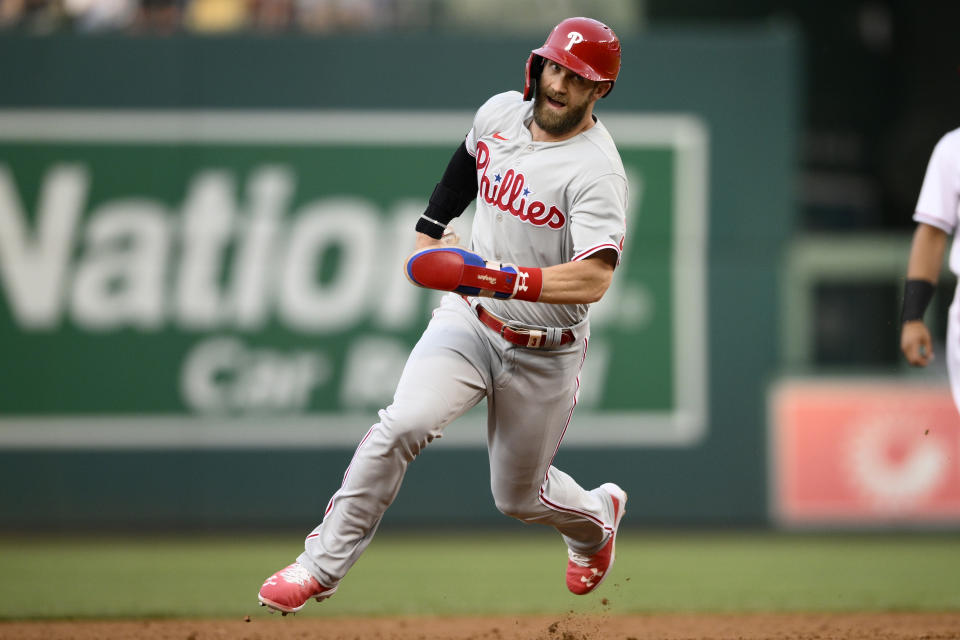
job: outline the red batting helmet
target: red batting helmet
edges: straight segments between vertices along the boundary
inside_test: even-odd
[[[523,96],[524,100],[528,100],[533,96],[534,86],[541,72],[544,58],[553,61],[590,80],[611,82],[611,88],[619,73],[621,54],[620,42],[613,30],[599,21],[583,17],[567,18],[557,25],[548,36],[543,46],[532,51],[526,65],[525,82]]]

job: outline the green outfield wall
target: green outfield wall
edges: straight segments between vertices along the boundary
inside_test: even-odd
[[[412,244],[412,227],[450,154],[470,127],[473,110],[493,92],[520,88],[528,40],[436,34],[329,38],[255,38],[1,37],[0,42],[0,385],[0,526],[7,528],[191,528],[312,526],[341,478],[356,443],[390,399],[400,371],[438,296],[407,284],[400,267]],[[623,69],[615,91],[597,110],[618,143],[631,186],[627,241],[614,286],[596,310],[579,406],[556,463],[589,487],[613,479],[629,491],[635,524],[757,524],[766,522],[765,390],[778,365],[778,263],[793,221],[792,197],[799,74],[797,40],[786,28],[740,28],[717,32],[657,32],[625,39]],[[415,462],[386,521],[398,525],[505,524],[491,505],[481,406],[457,422]],[[454,225],[468,238],[471,209]]]

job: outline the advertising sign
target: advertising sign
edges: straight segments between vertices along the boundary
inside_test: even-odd
[[[791,381],[781,384],[773,393],[771,407],[771,470],[772,512],[780,523],[789,526],[820,525],[854,526],[960,522],[960,418],[948,388],[904,384],[893,381],[829,381]]]
[[[0,447],[117,447],[351,446],[390,399],[407,355],[425,325],[438,296],[408,284],[401,268],[413,245],[413,226],[452,152],[469,128],[472,114],[447,112],[169,112],[0,111]],[[603,118],[618,144],[632,185],[626,251],[612,290],[595,310],[578,418],[591,424],[569,443],[688,445],[700,440],[706,428],[705,284],[707,136],[699,122],[688,117],[615,115]],[[456,429],[448,439],[482,445],[482,429]],[[466,242],[469,237],[469,212],[454,224]]]

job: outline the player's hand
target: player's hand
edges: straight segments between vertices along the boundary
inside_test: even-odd
[[[931,336],[925,324],[920,320],[905,322],[902,327],[901,340],[901,349],[907,360],[912,366],[925,367],[934,359]]]
[[[451,246],[456,246],[460,245],[460,238],[453,227],[449,224],[445,229],[442,236],[440,240],[443,244]]]
[[[417,232],[416,236],[415,251],[419,251],[427,248],[445,246],[442,239],[437,239],[422,233]]]

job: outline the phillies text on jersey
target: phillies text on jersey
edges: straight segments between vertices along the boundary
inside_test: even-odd
[[[492,97],[477,112],[466,142],[467,151],[475,157],[477,177],[476,213],[471,234],[471,249],[486,259],[529,267],[543,268],[589,257],[600,251],[611,250],[619,257],[624,237],[628,189],[626,177],[618,151],[609,133],[599,120],[590,128],[568,139],[556,142],[534,141],[528,126],[533,116],[533,101],[523,101],[520,92],[506,92]],[[491,311],[505,318],[534,325],[554,327],[571,327],[586,320],[589,304],[549,305],[513,300],[485,301]]]
[[[489,148],[483,141],[477,141],[476,163],[479,185],[478,196],[489,204],[513,215],[521,220],[537,226],[546,225],[553,229],[560,229],[566,224],[566,215],[554,205],[550,205],[548,210],[546,203],[532,199],[528,202],[526,198],[532,192],[525,186],[526,178],[523,173],[510,169],[502,173],[498,172],[493,175],[493,184],[488,173],[490,158]]]

